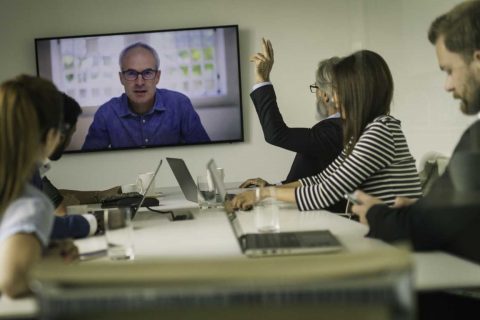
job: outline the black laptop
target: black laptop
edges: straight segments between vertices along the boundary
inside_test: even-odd
[[[104,208],[127,207],[132,207],[132,220],[140,207],[151,207],[158,206],[159,202],[157,198],[153,197],[148,197],[146,196],[154,182],[158,172],[162,164],[163,160],[161,159],[158,164],[153,176],[143,194],[138,193],[138,196],[136,193],[126,194],[122,194],[111,196],[106,198],[101,201],[101,207]]]
[[[229,199],[227,200],[225,188],[217,169],[217,166],[212,158],[207,164],[207,168],[210,172],[214,183],[223,199],[226,199],[224,204],[225,210],[233,231],[237,238],[242,251],[246,256],[256,257],[276,255],[285,255],[315,253],[335,252],[343,249],[342,245],[334,235],[328,230],[301,231],[293,232],[261,233],[243,233],[235,211],[233,209]]]

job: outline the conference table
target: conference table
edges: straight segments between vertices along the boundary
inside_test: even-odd
[[[163,194],[169,195],[160,198],[161,204],[157,209],[164,211],[173,210],[176,214],[189,213],[193,214],[194,218],[190,220],[171,221],[169,215],[149,211],[142,207],[133,220],[134,234],[135,260],[141,260],[159,257],[172,258],[199,258],[238,257],[242,255],[237,239],[233,232],[225,212],[220,203],[217,208],[199,209],[195,203],[182,199],[182,193],[172,191]],[[365,226],[341,216],[324,211],[299,212],[294,204],[279,204],[279,218],[280,232],[285,231],[328,229],[338,237],[347,251],[355,252],[366,251],[388,245],[379,240],[363,238],[367,230]],[[92,252],[106,248],[105,241],[101,236],[75,241],[81,252]],[[238,211],[237,216],[244,233],[256,233],[253,211]],[[108,260],[108,256],[99,259]]]
[[[176,213],[189,212],[193,213],[193,219],[188,220],[172,221],[168,214],[161,214],[141,208],[133,220],[134,234],[135,262],[148,261],[152,259],[164,258],[169,260],[194,259],[220,259],[229,258],[252,259],[243,256],[238,242],[233,232],[224,209],[220,207],[200,210],[197,204],[186,200],[178,187],[161,188],[160,205],[154,209],[165,211],[171,210]],[[294,205],[281,203],[279,213],[280,231],[290,231],[328,229],[341,241],[345,252],[360,253],[390,247],[390,245],[378,240],[364,237],[368,230],[366,226],[342,216],[323,211],[300,212]],[[416,292],[425,292],[439,290],[480,288],[480,265],[471,262],[444,252],[429,252],[427,253],[412,253],[413,261],[413,286]],[[14,300],[3,297],[0,300],[0,318],[33,317],[39,312],[35,297],[30,297]],[[104,236],[95,236],[90,238],[75,240],[81,254],[92,253],[82,264],[94,263],[98,264],[126,263],[109,260],[105,253],[106,243]],[[253,212],[240,210],[237,214],[244,233],[256,233]]]

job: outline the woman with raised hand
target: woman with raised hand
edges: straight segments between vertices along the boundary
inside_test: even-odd
[[[333,100],[332,89],[332,68],[341,59],[334,57],[320,61],[315,73],[315,83],[310,86],[310,91],[316,95],[317,115],[323,119],[310,128],[290,127],[285,123],[278,106],[274,87],[270,79],[270,75],[274,62],[274,52],[270,40],[262,39],[262,51],[253,55],[250,60],[255,63],[255,84],[250,95],[253,102],[261,124],[265,139],[268,143],[297,153],[286,178],[282,183],[287,183],[316,174],[324,170],[340,153],[342,149],[342,120]],[[249,179],[239,187],[260,186],[269,185],[266,181],[259,179]]]
[[[415,199],[421,197],[421,187],[414,160],[410,152],[399,121],[390,115],[390,106],[393,94],[393,80],[388,66],[382,57],[376,53],[368,50],[362,50],[343,58],[333,66],[333,82],[334,100],[340,111],[341,117],[344,121],[344,147],[340,155],[320,174],[309,177],[278,187],[261,188],[261,197],[270,197],[272,188],[276,188],[274,195],[278,200],[296,203],[300,210],[313,210],[326,208],[342,200],[345,194],[361,189],[379,198],[390,206],[398,195]],[[251,208],[255,201],[255,192],[247,191],[236,196],[232,203],[234,207],[244,209]]]
[[[0,292],[11,297],[16,297],[28,292],[28,274],[33,265],[40,260],[43,254],[56,254],[68,261],[74,260],[78,255],[76,247],[69,241],[61,242],[54,248],[44,251],[48,247],[53,221],[53,206],[49,199],[40,191],[28,184],[37,163],[50,155],[56,147],[60,139],[62,124],[62,95],[51,82],[35,77],[23,75],[0,84],[0,275]]]

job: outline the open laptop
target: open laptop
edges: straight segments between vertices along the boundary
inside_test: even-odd
[[[127,207],[132,207],[132,220],[137,212],[139,208],[143,206],[148,207],[158,206],[159,202],[157,198],[147,196],[151,188],[154,183],[156,177],[163,162],[161,158],[156,169],[153,176],[143,194],[136,195],[131,197],[123,197],[122,194],[117,195],[113,196],[107,198],[102,201],[102,208]]]
[[[166,159],[169,164],[176,179],[186,199],[193,202],[198,203],[197,186],[187,166],[183,159],[175,158],[167,158]],[[237,192],[244,191],[237,188],[232,188],[230,189],[225,189],[229,191],[226,195],[227,199],[232,199]],[[217,202],[222,203],[224,200],[224,198],[220,198],[220,194],[217,194]]]
[[[159,206],[159,200],[153,197],[147,197],[152,186],[153,184],[154,186],[155,179],[164,160],[160,159],[159,163],[155,171],[153,176],[143,194],[143,196],[141,200],[138,204],[138,205],[134,204],[130,207],[132,207],[132,219],[133,219],[138,211],[139,208],[143,206],[148,207]]]
[[[184,195],[187,200],[194,202],[198,202],[197,187],[195,182],[183,159],[175,158],[167,158],[166,159]]]
[[[285,255],[315,253],[333,252],[341,250],[343,247],[336,237],[328,230],[267,233],[243,233],[239,220],[229,200],[227,199],[225,185],[221,179],[214,160],[212,159],[207,163],[207,168],[210,172],[213,181],[221,196],[225,201],[224,205],[227,216],[233,231],[238,240],[242,252],[247,256],[256,257],[276,255]]]

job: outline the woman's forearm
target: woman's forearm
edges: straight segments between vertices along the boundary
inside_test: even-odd
[[[29,273],[35,263],[41,259],[41,245],[37,238],[31,234],[16,234],[4,240],[0,245],[0,289],[2,293],[12,298],[20,296],[29,292],[28,282],[29,284]]]
[[[292,188],[278,187],[266,187],[268,188],[264,188],[263,187],[261,196],[263,200],[263,198],[272,197],[280,201],[295,203],[295,188],[291,187]]]
[[[302,186],[300,182],[298,180],[296,181],[295,181],[281,185],[282,186],[277,186],[280,188],[294,188]]]

